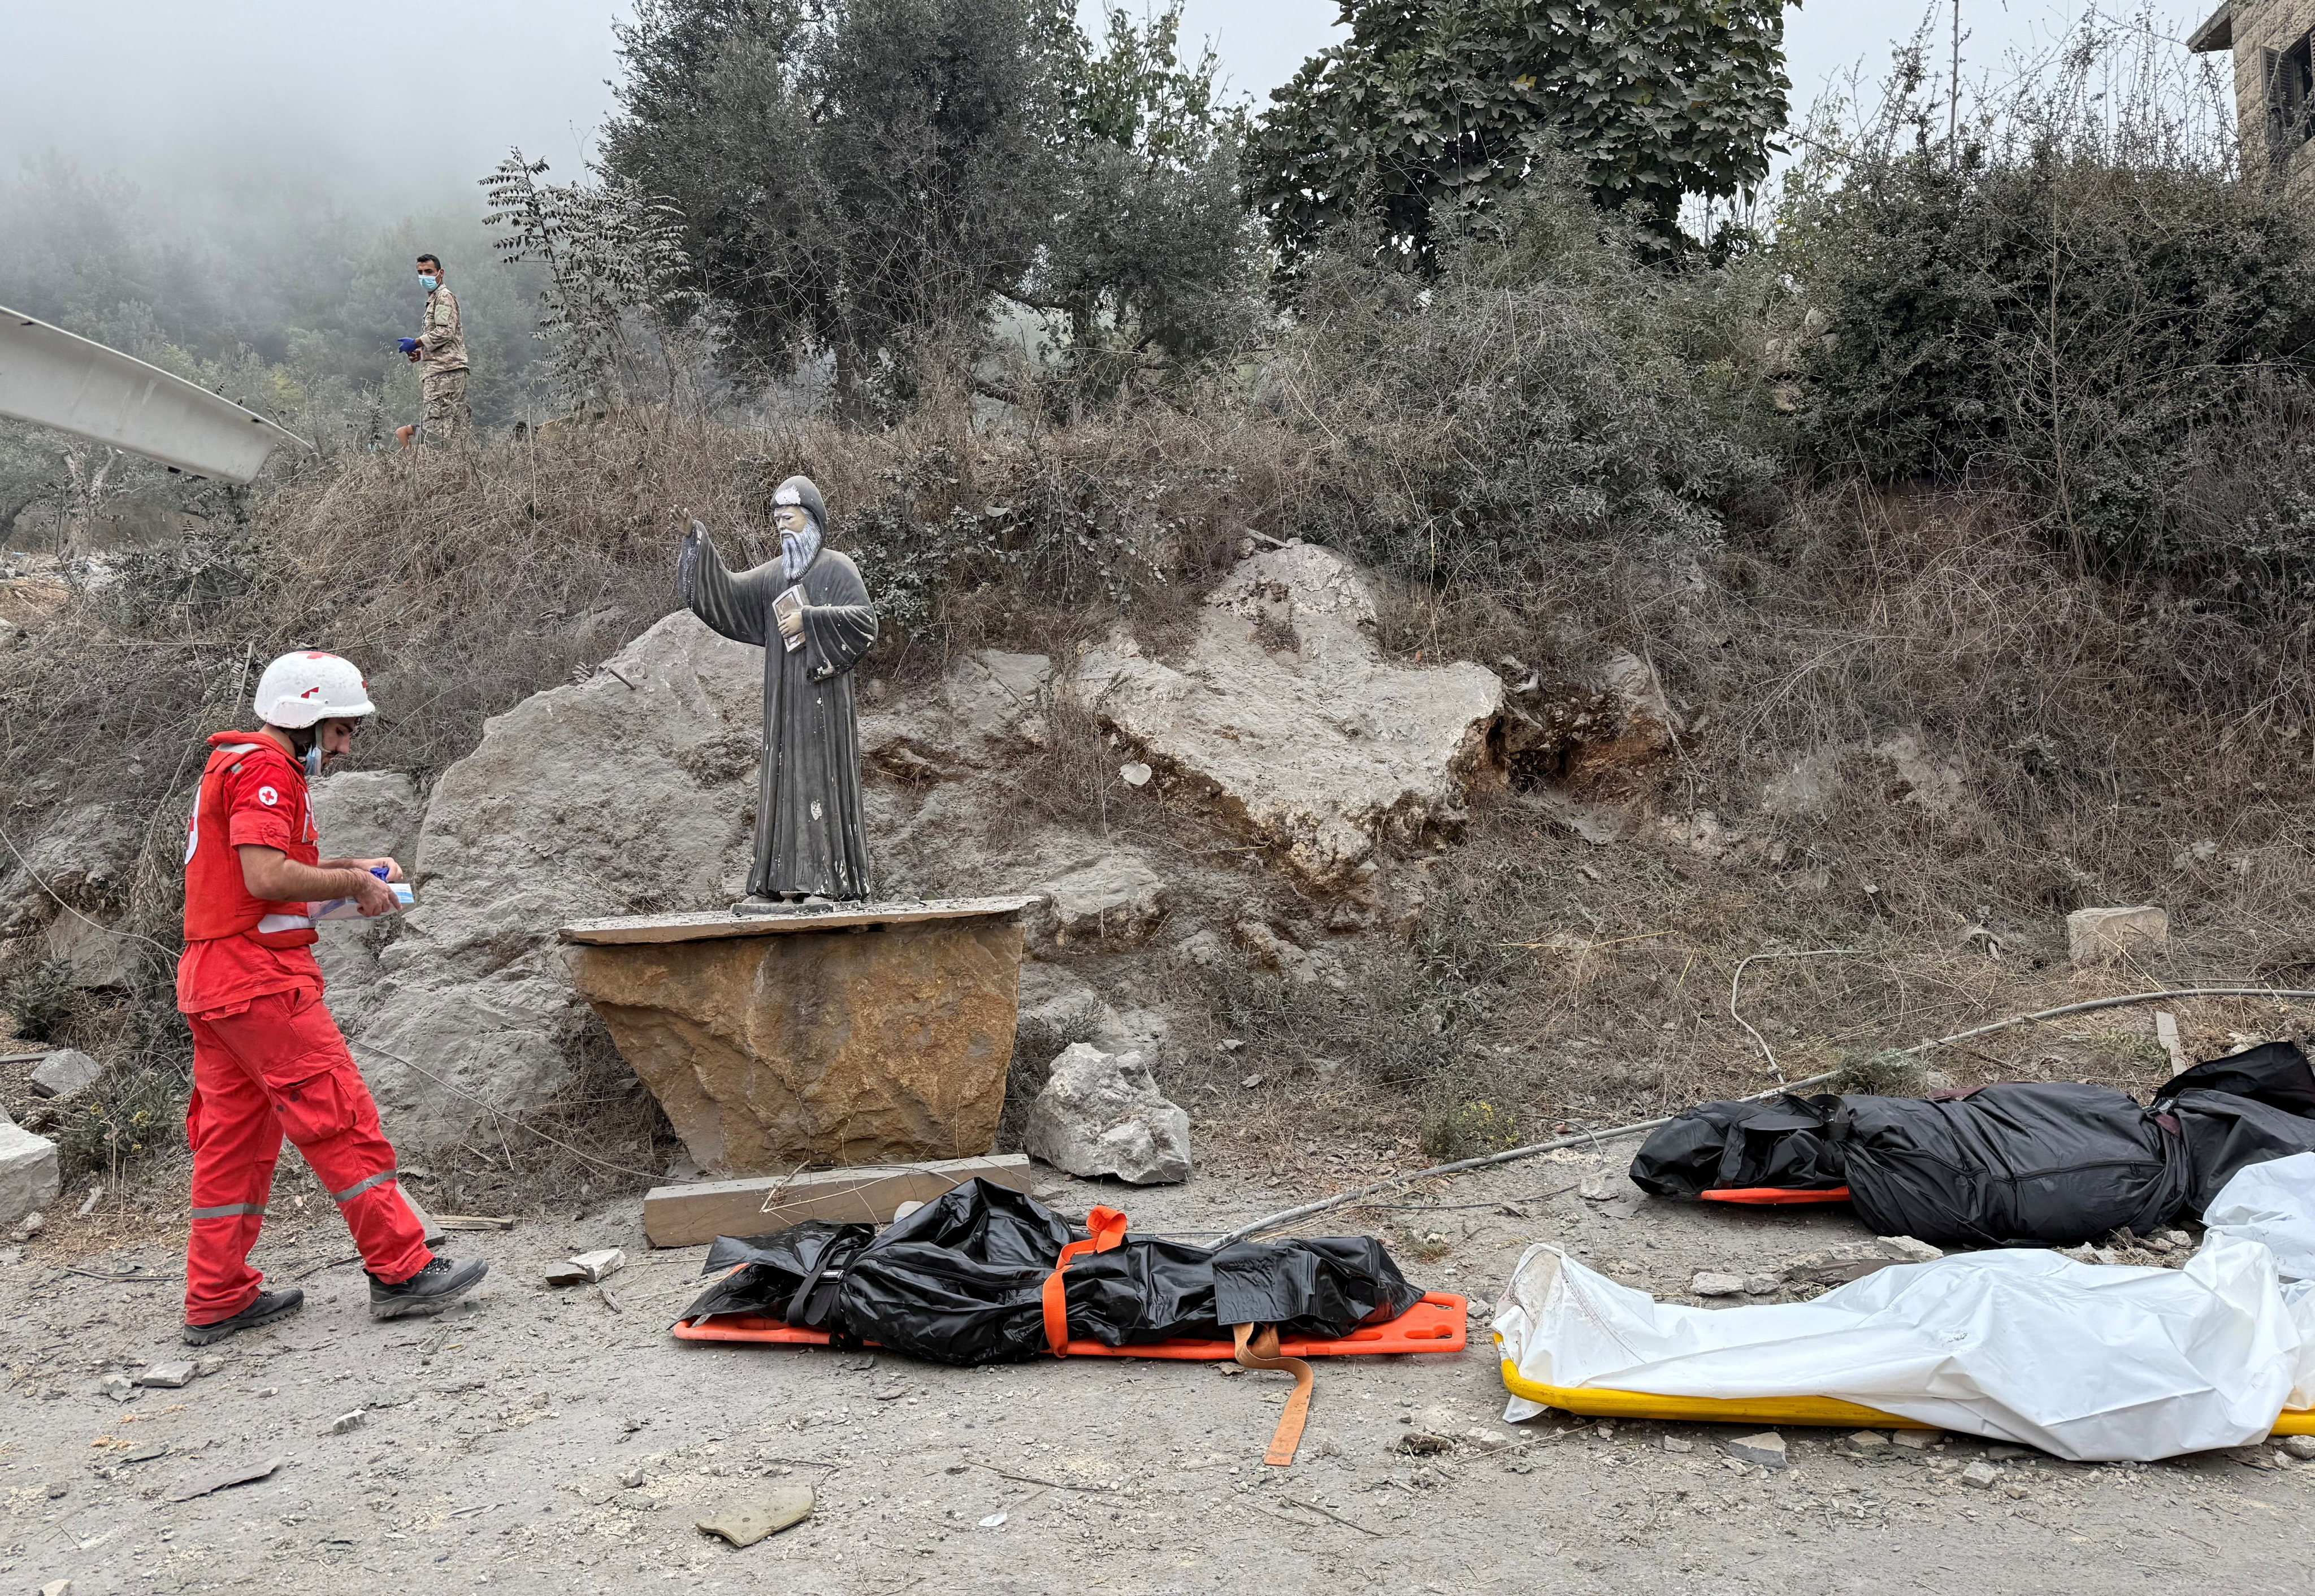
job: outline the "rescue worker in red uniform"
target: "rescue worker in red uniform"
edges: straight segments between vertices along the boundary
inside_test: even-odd
[[[354,898],[365,917],[393,911],[401,869],[392,859],[320,859],[307,785],[324,761],[348,753],[358,720],[375,712],[358,669],[336,655],[304,651],[272,661],[254,694],[261,731],[214,734],[186,846],[185,944],[177,971],[178,1005],[192,1030],[195,1063],[186,1134],[194,1157],[183,1341],[200,1346],[299,1310],[302,1290],[267,1290],[247,1259],[260,1232],[283,1138],[295,1144],[340,1208],[368,1272],[371,1314],[380,1319],[437,1312],[483,1278],[488,1265],[430,1254],[421,1222],[397,1187],[395,1157],[356,1063],[324,1003],[311,910],[318,900]]]

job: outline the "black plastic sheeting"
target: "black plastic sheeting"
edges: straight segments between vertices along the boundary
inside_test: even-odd
[[[711,1247],[704,1272],[723,1276],[684,1312],[684,1318],[747,1311],[829,1332],[838,1344],[870,1343],[936,1362],[969,1367],[1047,1355],[1042,1292],[1062,1247],[1087,1234],[1018,1191],[975,1179],[877,1233],[874,1226],[812,1221],[749,1240],[720,1237]],[[1069,1336],[1118,1347],[1179,1338],[1229,1342],[1236,1324],[1277,1325],[1282,1338],[1338,1339],[1361,1325],[1397,1318],[1422,1298],[1373,1237],[1300,1238],[1281,1243],[1242,1242],[1221,1250],[1129,1234],[1116,1248],[1075,1255],[1063,1277]]]
[[[2151,1107],[2111,1088],[2064,1083],[2009,1083],[1917,1098],[1831,1095],[1699,1105],[1653,1133],[1633,1160],[1631,1179],[1655,1196],[1694,1199],[1706,1190],[1758,1187],[1823,1190],[1847,1185],[1858,1217],[1880,1234],[1981,1246],[2081,1243],[2122,1227],[2142,1234],[2183,1215],[2197,1217],[2233,1175],[2246,1165],[2315,1149],[2315,1071],[2296,1044],[2277,1042],[2195,1066],[2166,1082]]]

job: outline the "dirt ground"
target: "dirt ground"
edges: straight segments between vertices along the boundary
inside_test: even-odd
[[[374,1324],[343,1232],[316,1198],[266,1236],[257,1261],[309,1293],[303,1315],[217,1346],[224,1366],[184,1388],[108,1398],[102,1378],[179,1357],[177,1281],[120,1284],[74,1271],[176,1275],[183,1224],[166,1215],[142,1243],[64,1213],[0,1277],[1,1591],[71,1580],[74,1596],[227,1590],[631,1592],[660,1586],[890,1596],[921,1587],[1016,1593],[1224,1590],[2099,1592],[2181,1580],[2240,1592],[2301,1591],[2315,1466],[2254,1467],[2230,1453],[2132,1467],[2007,1457],[1991,1490],[1958,1484],[1959,1466],[1989,1451],[1974,1440],[1852,1457],[1833,1432],[1787,1429],[1792,1467],[1774,1474],[1725,1458],[1715,1426],[1577,1423],[1558,1413],[1511,1427],[1484,1321],[1523,1246],[1549,1238],[1629,1282],[1673,1295],[1704,1265],[1760,1271],[1860,1230],[1845,1210],[1730,1214],[1636,1199],[1587,1202],[1574,1189],[1594,1163],[1560,1154],[1457,1180],[1333,1229],[1378,1228],[1418,1282],[1473,1299],[1471,1345],[1460,1354],[1323,1361],[1300,1462],[1281,1470],[1260,1460],[1287,1380],[1202,1364],[1095,1359],[961,1370],[854,1352],[686,1343],[667,1330],[697,1289],[705,1248],[649,1250],[634,1199],[584,1218],[526,1218],[511,1232],[452,1237],[494,1266],[485,1287],[441,1319]],[[1271,1193],[1208,1176],[1170,1192],[1056,1181],[1064,1211],[1109,1201],[1146,1230],[1210,1231],[1271,1209]],[[794,1482],[818,1491],[809,1521],[744,1551],[700,1532],[695,1520]],[[633,1260],[600,1293],[540,1284],[545,1268],[572,1250],[614,1246]],[[1416,1459],[1397,1449],[1409,1425],[1462,1436],[1490,1430],[1514,1445]],[[205,1476],[278,1458],[271,1477],[178,1503],[168,1497]]]

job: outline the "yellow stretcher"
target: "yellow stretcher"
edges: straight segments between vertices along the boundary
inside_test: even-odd
[[[1521,1377],[1509,1358],[1501,1362],[1503,1382],[1511,1393],[1533,1402],[1585,1416],[1620,1419],[1883,1429],[1929,1430],[1937,1426],[1838,1399],[1805,1396],[1733,1399],[1684,1397],[1606,1388],[1573,1388],[1542,1385]],[[2315,1434],[2315,1410],[2282,1412],[2270,1433],[2278,1435]]]

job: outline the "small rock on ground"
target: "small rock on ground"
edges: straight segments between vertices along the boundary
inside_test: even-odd
[[[2279,1442],[2282,1450],[2295,1459],[2303,1460],[2315,1460],[2315,1435],[2296,1434],[2282,1438]]]
[[[1746,1283],[1744,1278],[1734,1274],[1707,1271],[1696,1272],[1691,1282],[1691,1293],[1699,1297],[1726,1297],[1744,1294]]]
[[[1958,1477],[1963,1485],[1978,1489],[1990,1489],[2002,1478],[2002,1471],[1983,1461],[1974,1461],[1962,1469]]]
[[[1942,1438],[1942,1432],[1935,1431],[1907,1431],[1894,1432],[1891,1438],[1893,1444],[1913,1450],[1926,1451],[1937,1445]]]
[[[177,1389],[190,1384],[195,1377],[195,1365],[189,1361],[171,1361],[147,1366],[137,1378],[137,1383],[146,1388]]]
[[[1719,1444],[1723,1451],[1740,1461],[1774,1469],[1783,1469],[1788,1466],[1786,1441],[1778,1432],[1769,1432],[1721,1441]]]

